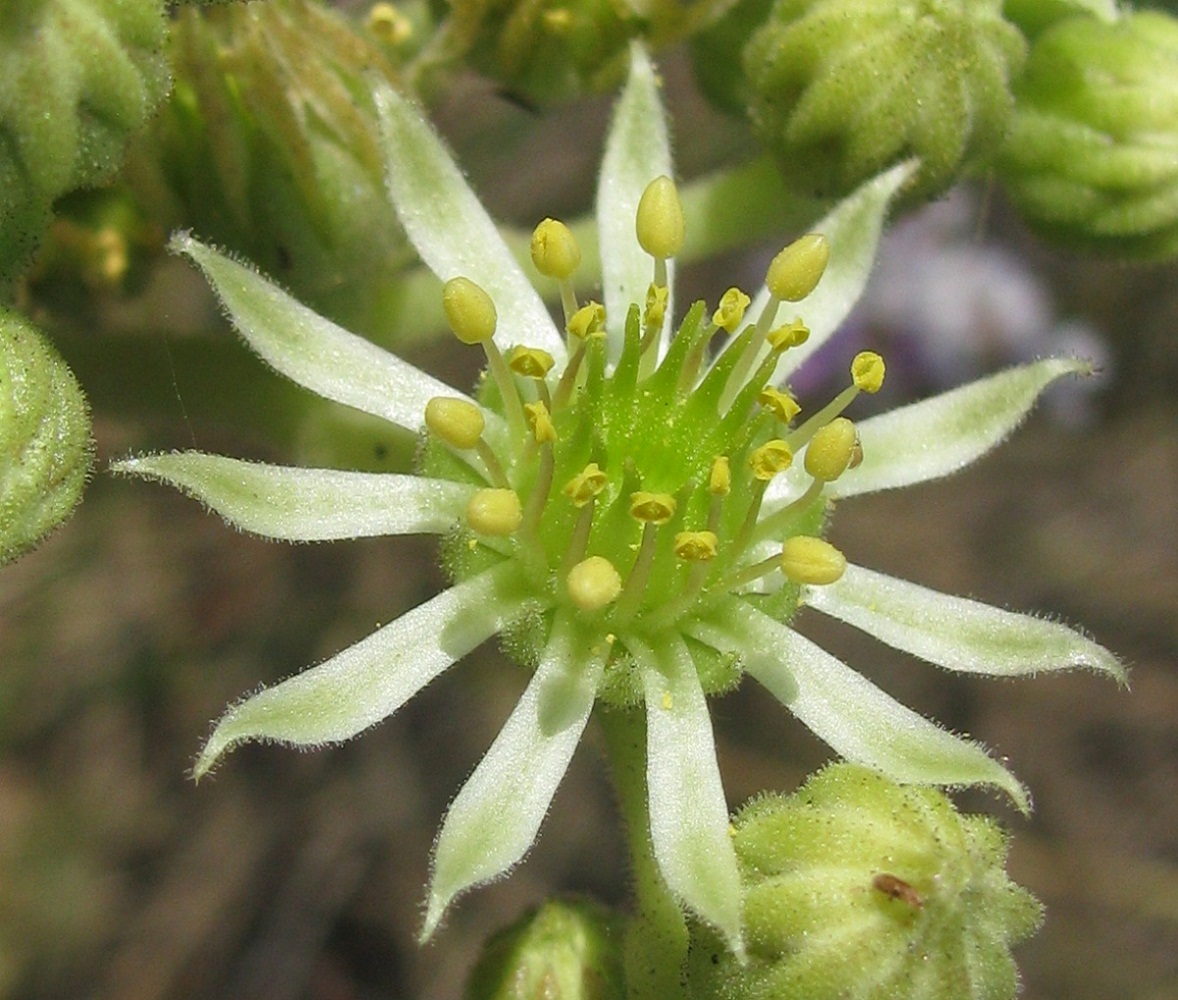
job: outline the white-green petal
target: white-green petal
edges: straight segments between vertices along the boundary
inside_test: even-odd
[[[540,297],[508,249],[497,228],[466,181],[447,148],[415,106],[382,82],[374,91],[386,156],[386,185],[404,230],[423,261],[443,281],[462,275],[479,285],[493,299],[499,318],[497,340],[502,344],[523,344],[550,352],[560,365],[566,357],[564,341]]]
[[[889,645],[946,668],[966,672],[1004,676],[1025,676],[1048,670],[1087,668],[1107,673],[1124,683],[1125,669],[1111,653],[1079,633],[1059,623],[998,609],[980,602],[951,596],[850,564],[841,579],[832,585],[804,588],[803,603],[869,633]]]
[[[326,661],[253,696],[230,708],[218,723],[198,759],[193,772],[198,779],[233,745],[248,740],[271,740],[307,747],[346,740],[394,713],[420,689],[500,629],[519,610],[518,596],[511,593],[515,568],[510,564],[502,564],[456,585]]]
[[[950,785],[990,784],[1004,789],[1025,813],[1030,808],[1029,794],[1021,783],[977,744],[951,734],[890,697],[878,687],[809,640],[738,599],[732,599],[718,615],[723,627],[697,625],[695,632],[701,640],[720,649],[738,651],[744,656],[745,668],[811,730],[847,760],[872,767],[899,782]]]
[[[1061,376],[1091,373],[1091,363],[1073,358],[1052,358],[1010,369],[928,399],[869,418],[857,425],[863,452],[863,462],[826,488],[828,496],[848,497],[891,488],[902,487],[944,476],[963,468],[1002,441],[1026,416],[1043,390]]]
[[[803,345],[788,350],[782,355],[774,376],[778,380],[784,380],[822,346],[841,325],[864,292],[873,267],[891,200],[916,169],[915,160],[895,166],[867,182],[836,205],[828,215],[810,227],[810,231],[825,236],[830,246],[830,259],[823,276],[812,293],[799,303],[783,303],[778,314],[778,323],[800,317],[810,330],[810,336]],[[767,288],[761,288],[746,314],[751,318],[758,317],[770,297]]]
[[[253,350],[278,371],[316,394],[387,420],[416,434],[424,425],[424,407],[435,396],[467,397],[359,336],[352,334],[306,307],[252,269],[203,244],[186,233],[178,233],[170,241],[171,250],[185,254],[199,266],[222,301],[235,327]]]
[[[567,621],[558,620],[536,673],[500,733],[450,807],[435,846],[433,869],[422,940],[430,938],[453,898],[470,887],[502,875],[522,859],[535,840],[542,821],[577,746],[592,709],[603,660],[578,653],[574,633]]]
[[[631,303],[643,304],[653,277],[653,258],[642,249],[636,236],[636,214],[639,201],[649,182],[660,176],[674,177],[669,137],[656,74],[644,48],[638,42],[631,45],[630,76],[615,107],[606,143],[597,192],[596,210],[601,256],[603,296],[612,357],[616,359],[621,344],[627,312]],[[674,262],[668,261],[668,302],[663,333],[669,330],[673,312]]]
[[[642,671],[647,718],[648,796],[653,854],[669,889],[691,909],[723,933],[732,951],[742,955],[741,902],[738,868],[729,833],[728,812],[718,767],[708,709],[691,655],[680,638],[670,639],[661,662],[650,649],[627,639]]]
[[[112,463],[113,471],[165,482],[203,502],[239,529],[271,538],[294,541],[317,541],[370,536],[447,532],[459,518],[475,487],[455,482],[405,475],[277,466],[192,451],[142,456]]]

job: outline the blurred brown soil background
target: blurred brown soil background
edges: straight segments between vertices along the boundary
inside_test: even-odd
[[[580,892],[622,904],[628,883],[613,802],[591,729],[528,860],[506,881],[463,897],[432,944],[415,944],[431,843],[444,808],[508,714],[526,678],[489,646],[454,668],[390,721],[343,747],[303,754],[265,745],[241,748],[199,787],[185,776],[211,721],[234,699],[334,653],[433,593],[442,584],[428,540],[384,539],[306,546],[275,545],[236,533],[172,490],[108,477],[104,462],[131,449],[189,446],[290,461],[222,428],[175,423],[170,437],[107,415],[96,400],[101,467],[76,518],[38,551],[0,573],[0,997],[16,1000],[351,1000],[456,998],[482,938],[553,892]],[[1085,673],[1009,682],[951,676],[805,612],[797,624],[907,704],[989,744],[1034,791],[1036,811],[1028,822],[984,792],[960,796],[965,806],[997,812],[1014,832],[1011,873],[1048,904],[1046,927],[1018,951],[1027,1000],[1174,1000],[1178,992],[1178,268],[1124,268],[1052,254],[1028,238],[993,200],[983,228],[1047,277],[1063,309],[1088,317],[1108,339],[1113,362],[1088,426],[1071,430],[1038,413],[1001,449],[953,479],[845,503],[836,515],[833,538],[854,561],[948,591],[1080,624],[1132,666],[1132,692]],[[563,145],[545,121],[471,85],[499,118],[458,145],[482,192],[503,191],[494,208],[520,222],[584,206],[597,161],[593,145],[604,115],[600,102],[559,123]],[[790,789],[828,757],[826,749],[753,683],[713,705],[724,776],[733,807],[761,789]],[[731,136],[692,105],[675,105],[683,173],[699,172]],[[489,152],[509,130],[549,167],[517,171],[515,186],[501,187],[510,167]],[[447,345],[412,357],[462,383]],[[712,300],[731,282],[721,272],[696,268],[688,277]],[[454,133],[469,109],[449,111]]]

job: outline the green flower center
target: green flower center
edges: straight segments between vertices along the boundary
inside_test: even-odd
[[[673,184],[662,177],[647,189],[638,211],[638,238],[654,259],[654,279],[644,303],[629,306],[620,357],[610,365],[603,307],[577,304],[569,279],[581,257],[567,228],[549,219],[539,225],[532,243],[537,269],[560,282],[568,339],[568,361],[558,369],[549,353],[518,344],[503,356],[492,339],[499,321],[490,295],[464,277],[448,281],[443,295],[447,315],[458,339],[485,348],[489,365],[479,393],[480,407],[459,399],[432,399],[425,414],[430,434],[422,459],[427,474],[477,483],[464,528],[446,543],[447,568],[459,580],[506,559],[518,563],[525,603],[536,610],[509,634],[509,648],[522,660],[536,662],[556,614],[564,610],[611,650],[601,697],[628,705],[641,700],[627,650],[630,639],[652,649],[736,592],[784,622],[796,611],[799,584],[828,584],[841,576],[846,560],[819,536],[827,519],[822,487],[862,457],[853,425],[839,414],[860,391],[877,391],[884,375],[882,359],[868,352],[855,358],[850,387],[807,420],[791,396],[769,385],[782,352],[803,343],[809,333],[800,320],[773,326],[781,302],[803,300],[819,280],[829,254],[823,238],[805,235],[777,256],[767,274],[770,300],[759,316],[742,328],[749,297],[730,288],[710,318],[702,301],[691,306],[664,354],[658,357],[667,298],[666,260],[682,242],[683,222]],[[771,480],[790,468],[803,446],[809,485],[794,499],[769,513],[762,504]],[[736,682],[741,667],[691,642],[705,690],[712,694]],[[734,337],[711,363],[711,342],[721,331]]]

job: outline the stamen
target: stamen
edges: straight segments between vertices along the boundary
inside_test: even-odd
[[[743,320],[745,313],[751,301],[748,295],[736,287],[730,287],[721,298],[717,310],[713,313],[712,320],[716,328],[722,328],[729,334],[734,334]]]
[[[512,350],[507,364],[513,372],[527,378],[544,379],[554,364],[554,360],[551,354],[541,349],[526,347],[522,345],[516,345]]]
[[[669,177],[663,175],[652,180],[647,186],[640,199],[636,214],[636,233],[640,246],[655,259],[654,285],[662,287],[668,286],[665,260],[676,255],[682,247],[685,235],[685,226],[682,207],[675,184]]]
[[[655,560],[657,531],[659,526],[668,522],[674,516],[677,505],[675,497],[669,494],[637,491],[631,494],[630,515],[644,524],[638,553],[626,581],[616,609],[616,622],[623,625],[637,611]]]
[[[639,348],[639,357],[646,363],[642,366],[644,375],[652,366],[653,360],[647,361],[648,357],[653,359],[652,348],[656,345],[663,326],[669,295],[669,288],[665,285],[659,285],[652,283],[648,288],[643,311],[643,335]]]
[[[767,342],[772,350],[779,353],[804,344],[809,338],[811,331],[799,318],[791,322],[775,329],[766,335]]]
[[[542,401],[536,402],[527,404],[523,407],[528,424],[536,444],[547,444],[553,442],[558,438],[547,405]]]
[[[769,483],[775,475],[788,469],[792,464],[793,454],[788,444],[779,438],[767,442],[754,450],[748,460],[753,476],[750,501],[744,520],[733,542],[732,551],[738,554],[743,551],[756,525],[764,495]]]
[[[519,497],[512,489],[487,488],[476,491],[468,503],[466,513],[467,522],[471,529],[478,534],[491,537],[502,537],[510,535],[518,529],[522,521],[523,513]]]
[[[885,365],[881,356],[873,352],[862,352],[853,359],[851,367],[852,384],[790,434],[789,443],[796,451],[812,439],[817,431],[843,412],[861,391],[873,394],[882,387],[885,373]]]
[[[556,431],[547,407],[542,400],[524,407],[533,438],[531,444],[540,445],[540,464],[535,483],[527,501],[527,508],[524,516],[525,534],[538,553],[542,551],[537,535],[541,516],[551,490],[555,463],[553,443],[557,440]]]
[[[576,313],[578,308],[571,278],[581,261],[580,249],[570,230],[561,222],[547,217],[534,230],[531,242],[531,257],[538,271],[543,275],[558,280],[563,310],[566,322]]]
[[[783,545],[781,556],[781,570],[788,579],[796,583],[815,585],[829,585],[841,578],[846,570],[846,557],[831,544],[817,537],[799,535],[787,539]]]
[[[801,407],[792,396],[773,387],[767,386],[758,394],[757,401],[780,422],[787,425],[801,412]]]
[[[718,534],[724,498],[730,492],[731,484],[730,464],[727,456],[717,456],[713,461],[709,475],[708,490],[711,495],[708,514],[708,530]]]
[[[674,540],[673,550],[676,557],[687,562],[700,563],[707,562],[713,559],[717,553],[718,539],[716,534],[708,529],[704,531],[685,531],[677,533]]]
[[[443,397],[434,397],[427,402],[424,416],[427,429],[447,444],[459,450],[475,449],[485,467],[488,479],[498,487],[507,488],[509,483],[496,455],[482,436],[485,426],[485,419],[480,407],[466,400]]]
[[[608,478],[596,463],[589,463],[582,472],[571,478],[562,491],[572,502],[577,508],[582,508],[596,497],[608,482]]]
[[[566,587],[570,598],[579,609],[585,612],[594,612],[602,609],[615,600],[622,591],[622,583],[619,573],[609,560],[601,556],[592,556],[573,566],[566,576]]]

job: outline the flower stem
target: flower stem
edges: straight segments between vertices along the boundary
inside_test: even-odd
[[[636,912],[628,926],[625,943],[625,964],[628,1000],[670,1000],[685,995],[684,968],[689,942],[687,926],[683,911],[670,892],[658,868],[649,831],[646,756],[646,719],[641,709],[599,711],[599,715],[632,861],[636,890]]]

